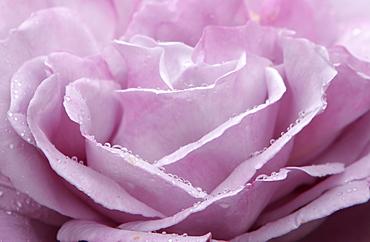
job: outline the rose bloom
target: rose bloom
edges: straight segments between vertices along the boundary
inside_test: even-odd
[[[33,1],[1,0],[0,5],[0,74],[0,239],[7,241],[212,241],[230,240],[235,241],[364,241],[369,238],[370,134],[370,7],[369,1],[321,0],[166,0],[37,0]]]

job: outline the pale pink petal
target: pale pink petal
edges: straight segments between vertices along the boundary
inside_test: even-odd
[[[248,22],[246,25],[238,27],[218,27],[210,26],[205,29],[202,37],[196,46],[193,55],[193,60],[196,64],[203,62],[210,64],[215,64],[227,61],[238,59],[243,52],[250,52],[259,56],[265,57],[275,64],[280,64],[282,61],[282,54],[281,37],[289,34],[289,32],[274,28],[268,27],[263,27],[253,22]]]
[[[364,203],[369,200],[369,182],[365,179],[351,182],[347,184],[330,189],[315,200],[297,211],[285,217],[267,224],[256,230],[234,238],[232,241],[265,241],[285,234],[299,227],[301,224],[325,217],[338,210],[358,204]]]
[[[68,85],[66,88],[64,99],[64,106],[70,119],[76,123],[80,124],[80,130],[83,135],[92,134],[98,142],[102,143],[113,138],[116,134],[116,129],[117,129],[122,117],[123,111],[115,91],[121,88],[119,85],[113,81],[103,80],[97,80],[85,78],[81,78]]]
[[[202,236],[192,236],[172,234],[164,234],[141,232],[112,228],[92,221],[76,220],[72,220],[64,225],[59,231],[57,237],[58,240],[63,242],[64,241],[136,241],[140,242],[153,241],[167,241],[190,242],[194,241],[199,242],[205,242],[210,241],[211,235],[210,233]]]
[[[26,19],[30,16],[30,14],[47,6],[47,0],[37,0],[32,2],[25,2],[21,0],[2,0],[0,3],[0,20],[1,24],[0,29],[0,39],[3,39],[7,37],[10,29],[16,28]]]
[[[319,176],[337,173],[343,171],[343,166],[337,165],[323,165],[320,171],[313,171],[311,167],[293,168],[282,169],[279,173],[275,173],[270,176],[261,177],[252,183],[245,186],[241,186],[236,189],[229,189],[212,196],[208,196],[203,200],[184,210],[172,216],[158,220],[138,222],[131,222],[120,225],[121,228],[142,231],[158,230],[162,229],[168,232],[182,233],[186,232],[192,235],[196,235],[203,234],[208,231],[211,231],[214,238],[221,239],[230,239],[238,235],[249,228],[262,210],[268,203],[274,193],[282,186],[284,181],[289,173],[300,173],[297,170],[306,172],[310,176]],[[228,221],[238,221],[238,223],[231,223]]]
[[[174,151],[182,146],[197,140],[210,131],[229,119],[234,114],[238,114],[252,107],[265,101],[267,91],[265,86],[264,77],[264,68],[267,63],[259,59],[254,59],[252,55],[250,61],[244,68],[235,70],[227,75],[218,80],[216,84],[183,90],[170,92],[148,89],[132,89],[124,90],[119,92],[125,112],[117,135],[111,143],[118,144],[126,147],[142,157],[152,162]],[[247,77],[249,71],[255,75]],[[174,122],[167,123],[168,117]],[[228,98],[234,94],[235,100]],[[244,81],[243,78],[248,78],[248,81]],[[235,103],[236,99],[241,101]],[[254,89],[250,88],[252,85]]]
[[[130,38],[136,34],[140,34],[148,36],[161,41],[179,41],[194,46],[198,41],[202,34],[204,27],[211,25],[233,26],[245,24],[248,19],[248,14],[245,8],[243,1],[239,0],[230,0],[226,2],[218,0],[194,1],[195,0],[187,1],[182,0],[177,2],[165,1],[143,1],[138,12],[134,16],[128,27],[125,37]]]
[[[296,31],[297,37],[304,37],[318,44],[329,46],[332,44],[335,39],[337,32],[337,27],[329,1],[325,0],[298,0],[294,1],[286,0],[264,0],[262,5],[260,8],[258,13],[253,13],[259,15],[258,19],[261,24],[281,28],[285,28]]]
[[[103,0],[93,1],[84,0],[80,1],[66,0],[68,1],[60,0],[37,0],[30,2],[26,1],[26,2],[18,0],[2,0],[0,3],[0,22],[2,23],[0,29],[0,39],[4,39],[8,34],[9,30],[16,28],[33,13],[37,11],[54,7],[65,7],[74,12],[76,18],[77,14],[82,23],[87,26],[89,30],[93,35],[97,42],[102,45],[114,38],[115,32],[117,27],[117,18],[114,6],[112,2]]]
[[[119,41],[114,44],[115,49],[109,47],[105,50],[104,55],[113,74],[120,83],[123,88],[130,87],[179,90],[213,84],[220,77],[236,69],[243,52],[240,52],[236,59],[231,61],[226,61],[220,64],[214,65],[203,63],[194,64],[192,60],[192,48],[182,43],[176,42],[165,43],[161,42],[157,42],[150,38],[145,36],[135,36],[128,42]],[[142,67],[146,68],[145,72],[142,71]]]
[[[77,1],[73,0],[48,0],[48,4],[57,7],[65,7],[77,15],[81,22],[85,24],[94,37],[95,41],[102,47],[114,38],[117,30],[121,26],[118,26],[118,17],[116,11],[115,6],[112,0],[96,0],[92,1],[88,0],[81,0]]]
[[[369,18],[369,13],[370,5],[369,1],[365,0],[352,0],[350,5],[347,0],[330,0],[330,2],[334,9],[334,13],[338,21],[342,23],[345,23],[351,20],[356,19],[360,19]]]
[[[340,45],[346,47],[352,55],[359,59],[369,62],[370,60],[370,56],[369,54],[370,48],[367,43],[370,41],[370,26],[369,28],[370,21],[370,17],[369,19],[363,20],[352,21],[346,24],[343,30],[338,37],[339,37],[336,42],[336,45]],[[370,6],[369,9],[370,11]]]
[[[7,39],[2,41],[0,46],[1,50],[0,67],[1,74],[0,89],[0,114],[2,121],[7,119],[7,112],[11,102],[10,91],[10,81],[12,74],[16,72],[19,67],[28,60],[40,55],[45,55],[54,50],[67,50],[83,55],[96,53],[97,49],[95,42],[88,30],[75,16],[65,9],[51,9],[38,12],[28,19],[16,30],[11,33]],[[1,149],[1,153],[0,164],[2,173],[9,177],[16,188],[24,193],[26,193],[37,202],[48,207],[52,207],[63,214],[78,214],[85,217],[95,218],[101,220],[101,216],[85,206],[66,188],[59,177],[50,168],[45,157],[34,147],[22,140],[10,125],[9,121],[5,121],[2,127],[0,139]],[[55,191],[59,191],[60,197],[55,197]],[[23,103],[20,107],[23,111],[26,108]],[[73,204],[72,208],[65,204]],[[85,42],[82,45],[80,41]]]
[[[278,108],[278,101],[285,92],[285,87],[280,77],[275,70],[267,69],[265,73],[265,80],[260,80],[257,82],[265,82],[268,89],[268,100],[263,104],[234,116],[199,139],[184,146],[159,160],[155,165],[165,167],[167,171],[178,175],[188,180],[195,185],[200,187],[208,192],[210,192],[229,175],[236,166],[247,159],[249,155],[257,150],[261,150],[268,145],[273,132],[273,126],[268,125],[276,119],[275,115]],[[242,93],[246,93],[245,89],[239,89]],[[260,133],[261,129],[263,129],[264,133]],[[189,169],[189,167],[195,167],[195,169]],[[258,81],[255,79],[250,81]],[[225,163],[226,159],[229,162]]]
[[[117,25],[115,34],[116,38],[121,36],[125,33],[128,26],[131,21],[134,14],[138,9],[142,0],[113,0],[113,5],[114,3],[117,19]]]
[[[87,157],[88,165],[98,172],[107,176],[115,181],[131,195],[147,205],[155,209],[165,215],[171,215],[185,208],[198,201],[198,199],[207,195],[191,186],[192,185],[167,174],[143,160],[128,152],[127,149],[118,145],[112,147],[100,144],[90,137],[87,137]]]
[[[297,135],[294,146],[294,150],[290,161],[295,164],[303,164],[327,148],[338,136],[346,126],[354,121],[370,109],[370,78],[361,73],[362,65],[366,64],[352,59],[343,49],[335,49],[330,52],[331,56],[336,56],[339,58],[331,58],[340,63],[336,67],[338,74],[331,82],[326,92],[326,98],[328,105],[324,113],[318,116],[301,132]]]
[[[123,211],[129,214],[127,217],[125,213],[117,213],[113,218],[119,221],[123,221],[132,219],[131,214],[136,214],[153,217],[162,215],[128,195],[126,191],[111,179],[81,164],[71,156],[75,156],[82,160],[86,160],[85,147],[85,142],[83,137],[79,131],[79,125],[69,119],[62,105],[65,92],[65,86],[72,81],[81,77],[87,77],[101,79],[109,78],[110,74],[107,70],[104,62],[99,58],[92,57],[83,59],[66,53],[58,53],[49,56],[47,62],[53,74],[39,85],[30,103],[27,120],[31,130],[39,147],[44,153],[48,159],[49,163],[53,170],[76,188],[70,187],[81,198],[102,213],[110,213],[98,205],[100,204],[109,209]],[[77,206],[71,206],[66,208],[65,212],[76,218],[83,218],[84,216],[75,211],[70,214],[71,210]],[[100,130],[107,132],[109,138],[115,127],[109,127],[108,130]],[[75,189],[82,191],[98,204],[93,203],[82,194]],[[69,93],[71,100],[77,93]],[[71,70],[66,67],[72,65],[76,68]],[[104,138],[106,134],[97,133]],[[101,103],[100,107],[96,104],[96,108],[103,108]],[[52,87],[55,92],[48,92]],[[108,93],[112,91],[110,87]],[[91,113],[96,115],[96,111]],[[139,215],[136,219],[140,219]]]
[[[46,68],[44,63],[46,58],[45,56],[39,56],[24,63],[21,67],[13,76],[11,82],[11,102],[10,107],[8,113],[8,118],[12,126],[18,134],[22,138],[29,143],[35,145],[34,137],[31,133],[27,124],[27,110],[29,103],[33,96],[36,89],[41,82],[47,77]]]
[[[313,118],[325,108],[325,102],[323,99],[323,91],[335,74],[335,70],[328,64],[327,53],[322,47],[316,46],[306,40],[294,39],[286,36],[283,40],[284,58],[283,71],[280,70],[286,80],[287,91],[279,102],[279,110],[278,121],[275,127],[275,133],[272,138],[280,137],[279,139],[270,141],[271,146],[267,148],[265,152],[258,152],[256,156],[240,164],[215,191],[233,187],[244,184],[249,181],[252,177],[262,173],[275,171],[280,167],[285,165],[292,149],[293,142],[292,137],[296,135],[306,126],[310,123]],[[311,68],[317,68],[321,72],[313,72]]]
[[[335,175],[318,184],[312,188],[300,194],[293,199],[288,194],[288,199],[283,203],[281,205],[275,204],[277,208],[276,208],[271,211],[262,214],[255,224],[259,225],[263,225],[271,221],[274,221],[282,217],[286,216],[295,210],[307,204],[317,198],[323,193],[328,190],[336,186],[341,186],[353,181],[366,179],[370,174],[370,170],[369,155],[368,155],[347,168],[342,174]],[[293,181],[287,181],[287,186]],[[298,176],[294,179],[300,179]]]
[[[366,242],[370,237],[370,230],[368,229],[370,226],[370,220],[368,219],[370,215],[370,203],[368,202],[365,204],[359,205],[337,211],[337,212],[330,216],[315,230],[303,238],[300,238],[300,241],[304,242],[319,241],[361,241]]]
[[[51,241],[55,240],[57,234],[58,228],[51,225],[48,225],[33,219],[14,213],[8,211],[0,210],[0,233],[2,241]]]
[[[143,47],[124,42],[118,41],[114,45],[122,57],[124,61],[123,66],[124,64],[127,70],[126,74],[127,84],[127,88],[135,88],[139,87],[146,88],[160,89],[167,90],[171,87],[162,79],[159,71],[160,59],[163,53],[163,48],[153,48]],[[145,71],[142,69],[145,68]]]
[[[68,218],[50,209],[39,204],[25,194],[18,191],[13,188],[8,186],[0,185],[0,197],[1,201],[0,206],[0,210],[2,210],[9,214],[15,213],[32,219],[38,220],[47,224],[56,226],[60,226],[70,218]]]

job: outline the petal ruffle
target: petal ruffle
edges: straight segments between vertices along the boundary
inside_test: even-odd
[[[209,242],[211,237],[209,233],[203,236],[188,236],[185,234],[181,235],[171,234],[162,234],[142,232],[112,228],[92,221],[72,220],[64,225],[59,231],[57,238],[60,241],[136,241],[140,242],[153,241],[161,241],[196,242]]]
[[[249,18],[242,0],[230,0],[226,2],[218,0],[216,2],[208,0],[204,1],[185,1],[181,0],[176,2],[166,1],[143,1],[139,9],[135,14],[127,29],[124,36],[129,39],[134,35],[139,34],[145,35],[151,37],[156,40],[163,41],[177,41],[194,46],[198,41],[201,36],[204,27],[210,25],[234,26],[244,24]]]

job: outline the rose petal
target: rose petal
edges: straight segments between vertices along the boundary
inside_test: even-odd
[[[297,209],[312,201],[318,197],[324,192],[336,186],[341,186],[346,184],[352,181],[360,180],[364,179],[368,177],[370,173],[369,166],[369,156],[367,156],[347,168],[344,173],[333,176],[320,183],[311,189],[301,194],[297,197],[286,202],[280,207],[262,215],[257,221],[257,225],[262,225],[268,222],[276,220],[282,217],[287,215]]]
[[[10,103],[10,83],[11,75],[24,63],[35,56],[46,54],[53,50],[68,50],[82,55],[95,53],[97,49],[95,42],[91,35],[84,25],[73,15],[67,10],[63,9],[51,9],[38,12],[25,21],[17,30],[12,32],[7,39],[2,41],[0,46],[1,50],[0,67],[1,74],[0,89],[0,114],[2,121],[7,119],[7,113]],[[1,149],[2,153],[1,168],[2,173],[9,177],[16,188],[21,191],[27,194],[39,203],[48,207],[52,207],[63,213],[77,214],[86,217],[101,219],[95,212],[84,207],[78,199],[62,184],[60,179],[55,173],[51,171],[44,156],[33,146],[29,145],[23,141],[13,129],[8,121],[4,121],[0,138]],[[66,211],[71,208],[65,204],[73,204],[73,210],[68,212]],[[56,189],[61,196],[56,198],[55,193]],[[88,44],[81,45],[81,41]]]
[[[31,219],[35,219],[50,225],[59,226],[68,220],[68,218],[46,207],[42,206],[33,200],[25,194],[15,190],[14,188],[2,185],[0,187],[0,197],[1,201],[0,205],[0,209],[4,211],[8,214],[15,213],[19,215],[25,216]]]
[[[88,164],[95,170],[116,181],[120,186],[142,202],[162,213],[166,215],[171,215],[190,205],[199,200],[200,197],[205,197],[204,193],[197,191],[194,187],[166,174],[161,170],[157,168],[137,157],[127,152],[126,148],[121,149],[107,147],[97,143],[91,137],[87,137],[87,155]]]
[[[79,163],[65,155],[76,156],[84,160],[85,158],[85,142],[79,131],[79,126],[68,118],[62,106],[65,86],[70,82],[82,76],[94,78],[109,78],[110,74],[107,70],[105,65],[100,58],[94,58],[94,57],[82,59],[70,54],[62,53],[57,54],[53,54],[48,57],[48,64],[54,73],[41,84],[37,89],[28,109],[28,123],[38,145],[48,159],[49,163],[53,170],[71,184],[87,195],[98,204],[100,204],[109,209],[123,211],[129,214],[142,214],[145,216],[157,216],[162,217],[161,214],[136,200],[129,195],[125,190],[112,180]],[[119,213],[115,219],[122,221],[132,219],[131,215],[127,216],[123,213]],[[73,212],[69,215],[78,218],[84,218],[79,213]],[[93,203],[92,206],[104,213],[104,209]],[[75,207],[71,206],[62,212],[69,214],[70,210]],[[106,132],[110,135],[114,127],[109,127]],[[77,68],[72,70],[65,67],[72,65]],[[55,89],[54,93],[47,92],[51,88]],[[74,98],[75,93],[70,93],[70,99]],[[75,191],[82,198],[86,200],[84,196]],[[110,93],[112,87],[107,87]],[[55,113],[51,118],[50,113]],[[92,113],[96,115],[96,111]],[[59,87],[59,89],[52,88]]]
[[[231,0],[227,2],[221,1],[211,1],[207,0],[202,2],[196,1],[180,1],[174,2],[152,1],[143,1],[139,11],[135,14],[133,19],[130,23],[125,34],[125,38],[130,38],[136,34],[140,34],[148,36],[161,41],[179,41],[194,46],[201,36],[204,27],[208,25],[215,25],[232,26],[244,24],[248,19],[248,14],[244,6],[243,1],[239,0]]]
[[[216,195],[207,197],[203,200],[184,210],[172,216],[157,220],[137,222],[131,222],[120,225],[121,228],[142,231],[149,231],[163,229],[170,232],[181,233],[186,232],[193,235],[201,234],[207,231],[212,231],[213,236],[218,239],[230,239],[247,230],[252,224],[266,204],[268,204],[270,199],[282,183],[277,181],[284,180],[291,169],[292,173],[299,173],[295,170],[308,171],[311,167],[302,167],[304,168],[284,169],[278,174],[274,174],[269,177],[267,176],[263,179],[258,179],[252,184],[240,187],[234,190],[226,190]],[[342,171],[343,167],[336,167],[323,165],[322,167],[327,174],[337,173]],[[315,176],[320,176],[325,173],[321,171],[317,174],[310,172]],[[230,223],[231,219],[239,222],[236,224]]]
[[[8,0],[3,0],[0,4],[0,22],[2,23],[0,29],[0,39],[3,39],[7,37],[10,29],[16,28],[26,19],[28,18],[30,14],[45,7],[47,2],[44,0],[37,0],[32,3],[28,2],[24,2],[21,0],[16,1]]]
[[[355,57],[368,62],[370,61],[370,56],[368,53],[370,50],[367,44],[370,39],[370,33],[369,35],[370,29],[369,25],[370,23],[370,19],[362,20],[352,21],[346,25],[344,29],[336,42],[336,45],[341,45],[347,48],[351,54],[353,54]]]
[[[335,61],[340,61],[340,65],[336,67],[338,74],[331,82],[326,92],[326,98],[328,103],[328,107],[322,114],[318,116],[303,130],[296,137],[294,149],[291,159],[292,164],[302,164],[315,156],[327,148],[338,136],[343,129],[370,109],[370,79],[356,71],[358,64],[353,62],[353,68],[347,61],[346,53],[339,49],[331,51],[330,55],[338,55]]]
[[[332,44],[336,36],[337,31],[337,27],[329,1],[323,0],[299,0],[292,2],[288,0],[265,0],[264,3],[259,11],[259,20],[261,24],[281,28],[287,28],[296,31],[298,37],[304,37],[318,44],[329,46]]]
[[[360,205],[355,206],[338,211],[332,215],[327,218],[318,228],[305,237],[300,239],[300,241],[305,242],[316,241],[320,240],[325,241],[341,241],[366,241],[370,237],[370,233],[369,229],[370,225],[368,218],[370,209],[370,204],[368,201],[366,204]]]
[[[232,241],[266,241],[272,238],[280,236],[289,232],[299,227],[301,224],[327,216],[338,210],[369,201],[369,182],[366,180],[360,180],[349,183],[345,185],[333,188],[326,192],[317,199],[295,212],[285,217],[273,222],[269,223],[257,230],[234,238]]]
[[[107,1],[103,0],[94,1],[84,0],[80,1],[68,0],[52,0],[52,5],[55,6],[65,7],[69,9],[79,16],[81,22],[85,24],[91,32],[94,37],[95,41],[102,47],[114,38],[117,26],[117,19],[116,10],[114,5],[111,0]]]
[[[143,47],[124,42],[118,41],[114,45],[123,58],[127,69],[127,88],[135,88],[139,87],[148,88],[157,88],[167,90],[171,88],[170,83],[166,83],[161,77],[159,71],[160,59],[163,53],[163,48],[151,48]],[[145,71],[141,70],[144,66]]]
[[[125,32],[127,28],[127,27],[132,20],[133,16],[138,10],[139,6],[140,8],[141,1],[123,0],[114,0],[112,1],[115,7],[117,21],[117,25],[116,29],[115,36],[118,37],[122,36]]]
[[[18,134],[22,138],[29,143],[35,145],[34,138],[27,124],[27,110],[29,102],[32,98],[36,89],[41,82],[47,77],[46,68],[44,63],[46,58],[45,56],[41,56],[30,60],[24,63],[21,67],[13,76],[11,82],[11,102],[10,107],[8,113],[8,118],[12,126]]]
[[[351,4],[347,4],[346,0],[330,0],[331,5],[334,7],[334,11],[333,11],[336,17],[339,22],[344,23],[350,20],[358,18],[360,19],[363,18],[368,18],[369,16],[368,14],[370,6],[368,1],[366,0],[355,0],[351,1]]]
[[[189,241],[189,242],[193,241],[202,242],[210,241],[211,236],[210,233],[203,236],[189,236],[185,235],[181,236],[174,234],[165,234],[149,233],[139,232],[127,230],[117,229],[105,226],[92,221],[72,220],[64,225],[59,231],[57,237],[58,241],[104,241],[108,240],[127,241],[146,241],[150,240],[155,241],[177,241],[181,242]]]
[[[280,77],[274,69],[267,69],[265,73],[265,82],[268,87],[269,97],[268,102],[250,110],[245,111],[238,115],[233,117],[210,132],[197,141],[184,146],[159,160],[156,166],[164,166],[167,170],[184,178],[205,190],[210,192],[229,175],[236,166],[247,159],[250,154],[257,150],[260,150],[267,145],[272,135],[273,125],[269,126],[268,124],[273,123],[278,106],[274,105],[281,97],[285,91],[285,87]],[[255,77],[251,81],[263,82]],[[247,91],[240,88],[241,93],[246,93]],[[196,169],[189,169],[189,167],[196,167]],[[260,132],[263,126],[264,132]],[[258,131],[258,135],[253,132]],[[270,127],[270,129],[265,128]]]
[[[14,213],[8,211],[0,210],[0,229],[1,239],[5,241],[54,241],[58,230],[58,227],[51,226],[18,214]]]
[[[238,27],[216,27],[212,26],[205,28],[203,35],[199,42],[195,48],[192,59],[196,63],[204,62],[210,64],[215,64],[227,61],[238,59],[243,52],[249,52],[268,59],[275,64],[280,64],[282,60],[282,56],[281,37],[289,34],[289,32],[269,27],[263,27],[253,22],[248,22],[246,25]]]
[[[77,1],[43,0],[36,0],[31,3],[18,0],[3,0],[0,4],[1,17],[0,21],[2,24],[0,30],[0,39],[6,38],[10,29],[16,28],[33,13],[39,10],[55,7],[65,7],[77,14],[84,24],[86,24],[100,45],[107,42],[113,38],[116,26],[116,19],[115,10],[110,1],[95,1],[93,2],[84,0],[76,2]],[[94,15],[94,19],[90,17]],[[105,25],[101,25],[101,23],[105,23]]]

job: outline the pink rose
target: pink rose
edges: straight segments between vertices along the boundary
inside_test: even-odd
[[[148,0],[77,1],[39,0],[30,2],[2,0],[0,34],[1,38],[0,137],[0,238],[4,240],[59,241],[194,241],[226,240],[237,241],[298,240],[363,240],[370,236],[368,230],[369,222],[358,215],[369,216],[370,156],[370,46],[370,29],[369,4],[363,0],[352,1],[349,8],[344,0],[266,0],[262,1],[244,0],[180,0],[176,1]]]

